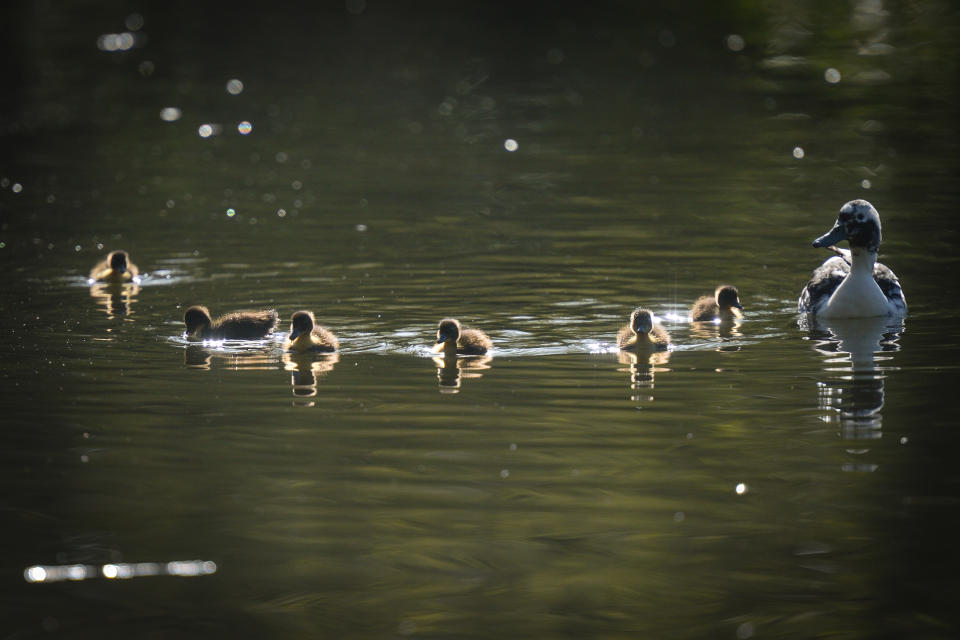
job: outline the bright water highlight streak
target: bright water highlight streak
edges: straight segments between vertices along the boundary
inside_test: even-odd
[[[88,565],[80,564],[47,566],[37,565],[26,568],[23,575],[26,582],[33,583],[46,583],[68,581],[79,581],[103,577],[109,579],[129,579],[137,577],[169,575],[183,577],[194,577],[211,575],[217,571],[217,566],[213,561],[191,560],[189,561],[173,561],[165,563],[113,563],[101,565]]]

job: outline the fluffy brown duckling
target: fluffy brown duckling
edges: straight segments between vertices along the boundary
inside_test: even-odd
[[[139,272],[137,266],[130,261],[129,254],[122,250],[116,250],[111,252],[94,266],[90,272],[89,277],[92,281],[98,282],[121,283],[137,280]]]
[[[445,318],[438,323],[437,340],[434,350],[442,353],[446,356],[461,355],[483,355],[494,346],[492,341],[483,331],[476,329],[462,328],[458,320],[451,318]]]
[[[654,322],[653,314],[648,309],[638,308],[631,313],[629,324],[622,326],[617,335],[617,345],[621,350],[632,351],[645,351],[668,348],[670,341],[670,337],[667,331],[659,324]]]
[[[226,314],[212,321],[208,308],[197,305],[187,309],[184,315],[187,337],[205,339],[255,339],[262,338],[273,331],[278,321],[278,313],[274,310],[237,311]]]
[[[335,352],[338,348],[338,340],[332,332],[324,327],[315,324],[315,315],[311,311],[302,310],[294,313],[291,317],[291,326],[289,335],[284,344],[284,350],[298,352]]]
[[[722,285],[716,288],[714,296],[702,296],[696,300],[690,311],[691,321],[729,321],[735,319],[742,318],[742,306],[739,300],[737,288],[731,285]]]

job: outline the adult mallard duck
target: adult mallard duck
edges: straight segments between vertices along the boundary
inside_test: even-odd
[[[714,296],[702,296],[696,300],[690,311],[691,321],[729,321],[742,318],[742,306],[739,300],[737,288],[731,285],[720,285],[715,291]]]
[[[330,330],[316,324],[314,315],[311,311],[301,310],[292,314],[290,333],[284,344],[284,350],[298,352],[335,352],[338,348],[338,339]]]
[[[617,334],[617,345],[621,350],[630,351],[648,351],[668,348],[670,341],[670,337],[668,333],[660,324],[655,322],[653,314],[648,309],[636,308],[631,314],[629,323],[623,326]]]
[[[881,225],[878,212],[868,201],[858,199],[848,202],[841,208],[834,227],[827,233],[813,241],[813,247],[828,247],[839,255],[828,259],[812,273],[798,300],[798,312],[826,318],[874,317],[879,316],[904,316],[907,309],[904,295],[897,277],[889,268],[876,261],[881,240]],[[832,246],[846,239],[850,246],[849,251]]]
[[[438,323],[437,340],[433,350],[441,352],[446,356],[459,355],[483,355],[494,346],[491,340],[483,331],[478,329],[462,328],[458,320],[451,318],[445,318]]]
[[[122,250],[116,250],[111,252],[94,266],[90,272],[89,277],[92,282],[99,282],[114,283],[118,284],[138,280],[139,271],[136,265],[130,261],[129,254]]]
[[[205,306],[196,305],[187,309],[184,315],[187,337],[191,338],[220,340],[225,339],[255,339],[264,337],[273,331],[278,321],[278,313],[274,310],[238,311],[225,314],[213,321],[209,311]]]

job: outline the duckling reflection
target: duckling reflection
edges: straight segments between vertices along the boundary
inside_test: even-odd
[[[111,252],[94,266],[89,275],[90,282],[103,282],[117,284],[129,282],[139,283],[139,269],[129,258],[129,254],[122,250],[116,250]]]
[[[849,441],[860,441],[878,439],[882,436],[882,410],[884,403],[884,384],[886,367],[878,366],[877,362],[892,359],[889,355],[876,355],[899,350],[898,339],[904,328],[902,319],[883,317],[846,319],[836,318],[828,321],[804,317],[799,324],[809,327],[812,338],[816,340],[815,351],[825,356],[825,372],[828,378],[818,383],[818,407],[829,413],[822,418],[826,423],[838,423],[842,439]],[[843,471],[874,471],[877,465],[859,461],[843,465]],[[870,451],[861,445],[846,450],[850,455],[861,456]]]
[[[648,394],[655,386],[655,373],[668,372],[669,368],[663,368],[669,361],[672,352],[667,350],[659,351],[647,354],[638,354],[634,352],[620,350],[617,355],[619,362],[628,366],[617,370],[630,374],[630,389],[636,393],[630,397],[633,402],[653,402],[655,396]]]
[[[184,351],[184,363],[187,368],[203,370],[212,370],[214,359],[225,364],[222,368],[238,371],[259,370],[273,370],[277,368],[277,363],[275,355],[263,352],[228,353],[208,348],[198,344],[189,344]]]
[[[715,320],[711,322],[690,322],[690,335],[704,341],[713,341],[719,339],[720,343],[717,348],[718,351],[737,351],[742,348],[737,345],[724,344],[730,340],[743,337],[740,327],[742,326],[742,319],[737,316],[727,320]]]
[[[340,358],[338,353],[283,353],[282,360],[285,370],[291,373],[291,387],[293,396],[302,398],[316,396],[317,392],[318,378],[322,377],[334,369]]]
[[[458,393],[463,378],[479,378],[483,375],[482,371],[491,368],[490,364],[494,358],[490,355],[485,355],[467,358],[459,358],[455,355],[433,356],[433,361],[437,367],[437,375],[440,393]]]
[[[138,301],[136,297],[140,291],[140,286],[134,282],[122,283],[110,283],[95,282],[90,285],[90,294],[98,304],[102,306],[104,311],[111,320],[119,316],[128,316],[133,314],[133,304]]]

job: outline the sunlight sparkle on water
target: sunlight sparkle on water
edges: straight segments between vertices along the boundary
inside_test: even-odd
[[[226,214],[228,218],[232,218],[236,215],[236,211],[232,208],[229,208],[226,210]]]
[[[517,150],[519,145],[517,141],[511,138],[507,138],[504,143],[504,148],[509,152],[513,152]]]
[[[747,493],[748,491],[748,486],[744,483],[740,483],[736,485],[735,490],[738,495],[743,495]]]
[[[199,136],[203,138],[207,138],[213,135],[213,126],[209,124],[203,124],[198,128],[198,132]]]
[[[793,149],[792,154],[796,159],[803,159],[805,156],[805,150],[801,147],[798,146]]]
[[[251,133],[253,128],[251,123],[248,121],[243,121],[238,124],[238,132],[242,135],[247,135]]]
[[[824,77],[827,82],[831,84],[836,84],[840,82],[841,78],[841,74],[838,69],[832,68],[828,68],[824,73]]]
[[[861,187],[864,189],[870,189],[872,185],[870,180],[868,179],[863,179],[861,183]]]
[[[218,568],[213,561],[191,560],[187,561],[175,561],[164,563],[111,563],[100,566],[76,564],[72,565],[32,566],[23,571],[25,581],[32,583],[46,583],[66,581],[78,581],[100,577],[111,579],[129,579],[137,577],[168,575],[182,577],[194,577],[215,574]]]
[[[242,81],[238,79],[234,78],[229,80],[226,85],[226,91],[232,95],[238,95],[244,90],[244,86]]]

